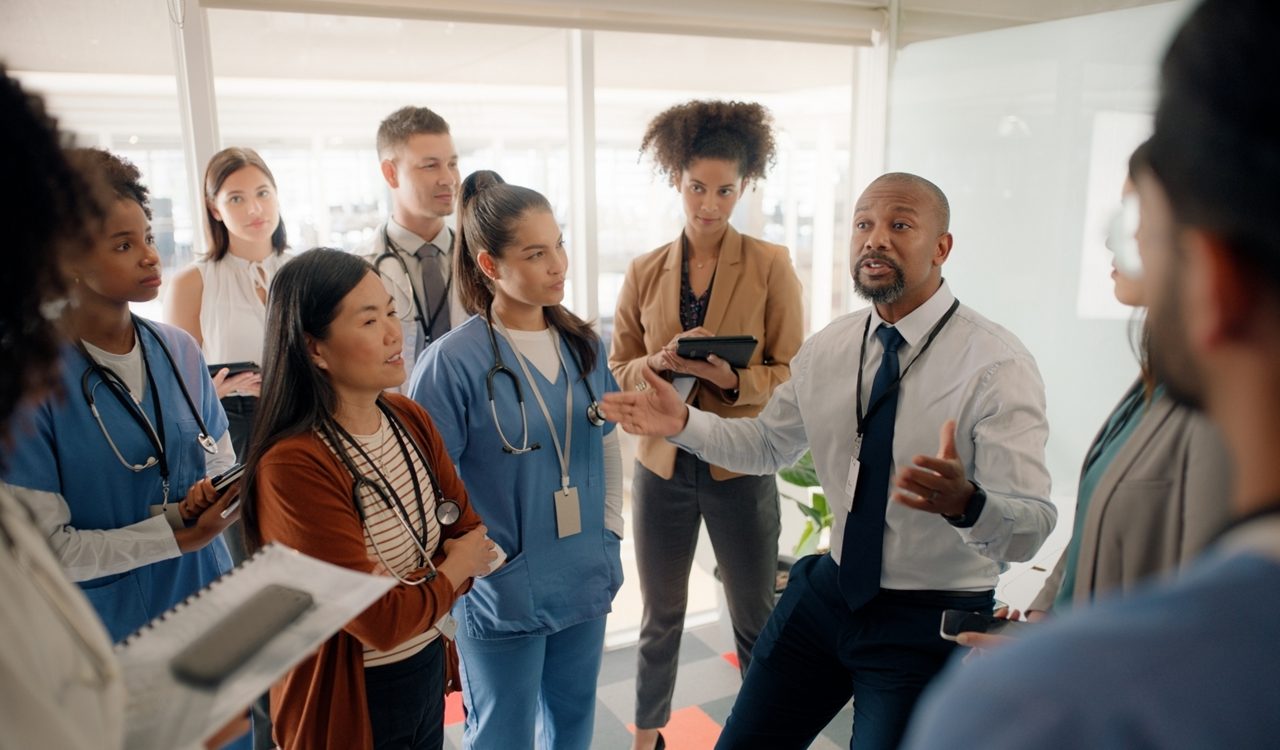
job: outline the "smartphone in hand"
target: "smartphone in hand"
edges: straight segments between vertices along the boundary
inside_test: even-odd
[[[940,630],[940,637],[954,642],[960,634],[966,632],[975,632],[1013,636],[1030,624],[1023,621],[1000,618],[990,615],[962,610],[948,609],[943,612]]]
[[[211,484],[216,496],[219,496],[236,481],[238,481],[244,472],[245,468],[243,464],[237,463],[223,473],[216,476],[211,479]],[[220,516],[225,519],[239,507],[239,499],[237,498],[234,502],[221,512]]]

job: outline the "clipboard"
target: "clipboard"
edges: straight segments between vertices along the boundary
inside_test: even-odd
[[[247,707],[283,675],[397,583],[390,577],[368,575],[318,560],[279,544],[270,545],[118,644],[114,650],[126,685],[126,748],[194,748]],[[265,591],[278,591],[287,588],[300,606],[256,616],[250,644],[228,644],[224,636],[243,637],[228,626],[251,626],[245,616],[259,612]],[[191,665],[214,665],[191,679]],[[216,651],[224,646],[242,649],[240,654],[224,654]]]
[[[759,342],[754,336],[746,335],[737,336],[689,337],[680,339],[677,344],[676,355],[689,359],[705,360],[712,354],[726,361],[735,368],[746,368]]]

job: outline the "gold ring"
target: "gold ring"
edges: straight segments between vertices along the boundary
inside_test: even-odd
[[[644,381],[640,381],[636,386],[636,391],[641,392],[648,390],[648,383]]]

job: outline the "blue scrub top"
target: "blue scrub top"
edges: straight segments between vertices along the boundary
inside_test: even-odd
[[[162,503],[162,484],[158,466],[134,473],[121,465],[102,434],[82,394],[81,378],[89,363],[74,346],[67,345],[62,352],[60,380],[62,391],[21,409],[13,422],[12,441],[5,455],[4,481],[16,486],[62,494],[70,508],[70,525],[79,530],[118,529],[150,518],[150,505]],[[119,641],[229,570],[232,564],[224,541],[220,536],[200,550],[129,571],[79,583],[97,611],[114,641]],[[170,467],[170,502],[180,501],[194,483],[206,475],[206,454],[196,440],[200,429],[183,396],[175,374],[152,333],[140,327],[139,334],[160,398],[164,418],[166,450]],[[204,421],[216,441],[227,431],[227,421],[199,349],[189,334],[176,328],[152,322],[166,343]],[[92,392],[103,421],[125,460],[140,464],[155,452],[138,424],[103,384]],[[150,386],[144,382],[143,410],[155,422]],[[98,382],[97,376],[90,376],[90,386]]]
[[[505,452],[492,418],[485,379],[494,362],[486,320],[475,315],[432,344],[417,361],[408,393],[429,412],[490,535],[509,555],[506,564],[491,575],[475,580],[474,587],[455,605],[454,615],[471,638],[500,639],[520,635],[546,635],[607,614],[622,580],[619,538],[604,527],[603,436],[615,426],[609,422],[602,428],[590,424],[585,413],[590,398],[567,342],[561,337],[562,356],[570,377],[562,369],[554,385],[532,366],[534,384],[528,383],[508,342],[499,334],[498,345],[504,362],[518,378],[524,391],[530,442],[542,448],[519,456]],[[551,434],[530,388],[540,389],[561,441],[564,437],[566,380],[573,380],[573,430],[570,461],[570,484],[577,488],[581,509],[582,533],[558,539],[553,493],[560,488],[560,470]],[[522,442],[520,411],[511,379],[501,375],[494,378],[497,413],[504,433],[517,448]],[[599,342],[597,364],[588,377],[597,397],[618,389]]]

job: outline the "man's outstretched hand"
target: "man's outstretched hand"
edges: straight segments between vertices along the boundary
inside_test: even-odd
[[[604,394],[600,408],[607,419],[616,423],[630,434],[668,437],[676,434],[684,429],[688,416],[688,409],[672,385],[647,366],[641,371],[644,379],[635,391],[622,391]]]

